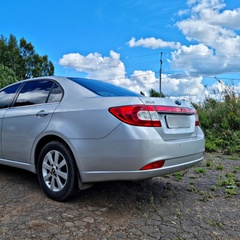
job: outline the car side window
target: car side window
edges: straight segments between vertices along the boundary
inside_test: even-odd
[[[23,106],[30,105],[41,104],[46,103],[50,92],[54,83],[54,82],[46,80],[40,80],[36,81],[30,81],[25,83],[20,92],[17,98],[14,106]]]
[[[14,97],[18,89],[21,84],[22,83],[17,83],[19,84],[16,84],[6,88],[0,92],[0,109],[4,108],[8,108],[11,104]]]
[[[56,83],[55,82],[54,86],[53,86],[48,99],[47,102],[49,103],[56,102],[60,102],[63,96],[63,91],[61,87]]]

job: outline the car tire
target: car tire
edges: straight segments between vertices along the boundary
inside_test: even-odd
[[[40,184],[43,190],[48,197],[54,200],[59,201],[63,201],[70,197],[76,185],[76,171],[75,162],[71,152],[66,145],[61,142],[57,141],[51,141],[44,146],[40,153],[38,160],[37,171]]]

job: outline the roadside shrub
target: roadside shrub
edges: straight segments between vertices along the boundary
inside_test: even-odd
[[[223,95],[223,101],[218,101],[214,99],[210,98],[206,98],[204,102],[195,106],[198,112],[201,126],[205,134],[205,145],[206,151],[220,151],[225,154],[240,153],[240,98],[235,95],[234,88],[229,88],[229,86]]]

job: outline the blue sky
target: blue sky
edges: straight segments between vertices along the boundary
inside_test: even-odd
[[[33,44],[37,53],[48,56],[55,66],[55,75],[76,76],[99,79],[117,84],[138,92],[142,91],[146,93],[152,88],[159,90],[160,53],[162,52],[162,89],[163,93],[170,96],[193,95],[199,98],[217,91],[221,91],[226,87],[216,80],[221,79],[224,83],[229,85],[233,82],[238,92],[240,79],[240,0],[173,0],[169,1],[151,0],[67,0],[43,0],[39,1],[27,0],[5,0],[1,3],[0,26],[0,34],[8,38],[11,33],[19,39],[23,37]]]

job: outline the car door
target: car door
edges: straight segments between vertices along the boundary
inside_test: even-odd
[[[20,87],[21,83],[20,83],[7,87],[0,91],[0,129],[2,129],[3,118],[5,114],[12,102],[19,87]],[[0,158],[2,158],[3,157],[2,152],[2,136],[0,133]]]
[[[58,105],[61,98],[57,98],[57,102],[54,97],[50,97],[50,93],[57,89],[55,88],[61,89],[58,85],[52,81],[48,80],[36,80],[34,81],[27,81],[22,88],[12,107],[7,110],[4,117],[2,125],[2,152],[4,159],[18,161],[26,163],[30,163],[30,157],[32,145],[37,136],[46,129],[47,125],[48,125],[54,111]],[[49,101],[49,99],[53,99],[53,101]]]

